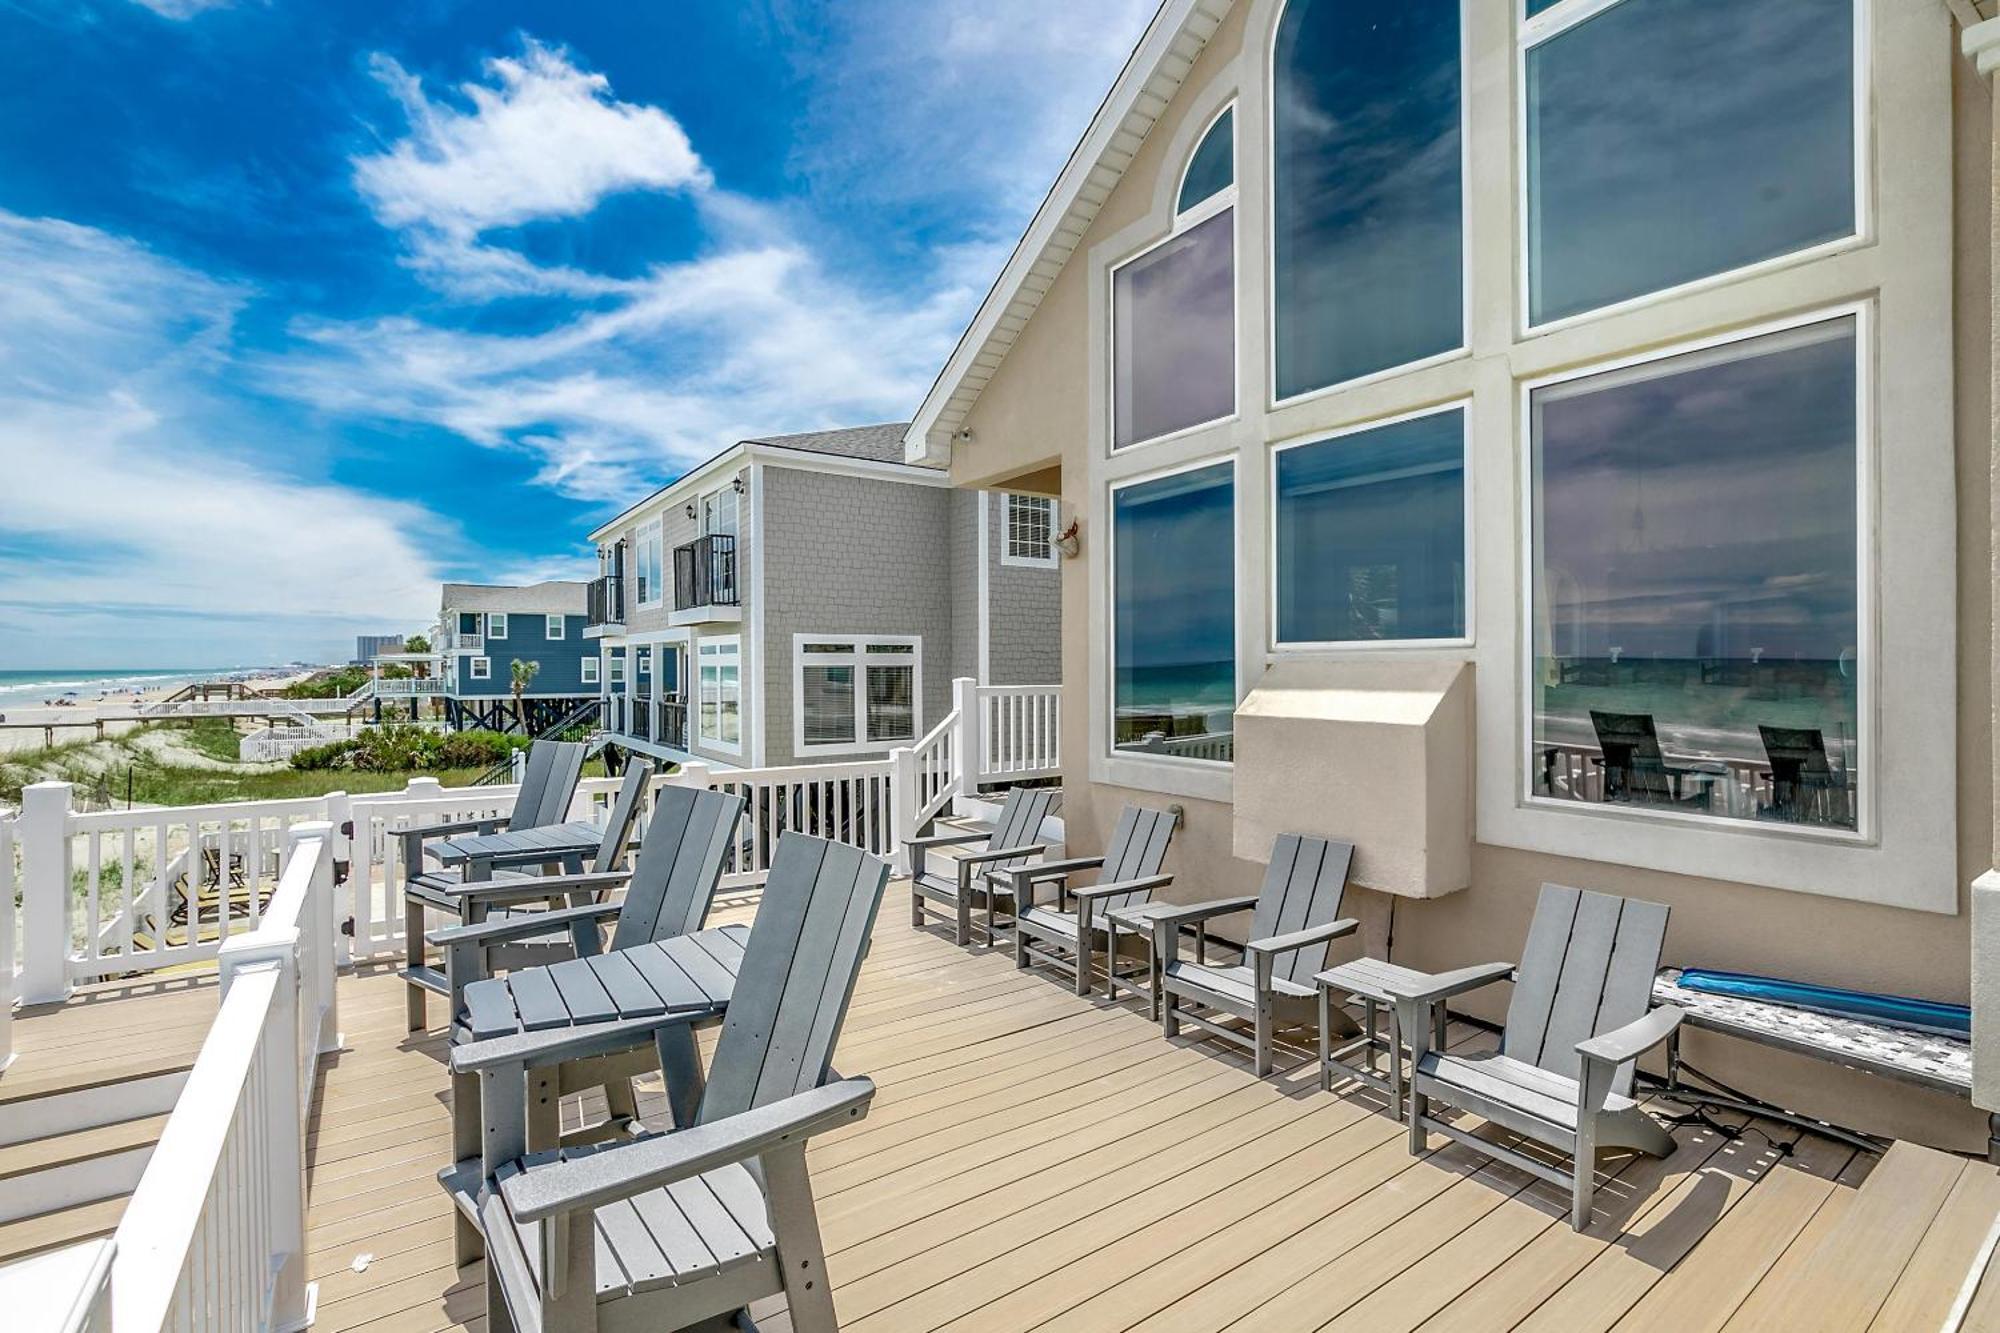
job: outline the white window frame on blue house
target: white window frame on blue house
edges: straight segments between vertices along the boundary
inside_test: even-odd
[[[476,656],[468,659],[469,663],[468,675],[470,680],[487,680],[491,678],[491,659],[484,656]]]
[[[486,639],[491,640],[506,640],[509,635],[508,613],[494,613],[488,612],[486,616]]]
[[[600,668],[600,659],[595,656],[586,656],[579,660],[581,683],[589,685],[599,684],[601,675]]]
[[[563,640],[566,636],[566,617],[559,613],[550,613],[545,616],[545,639],[552,641]]]

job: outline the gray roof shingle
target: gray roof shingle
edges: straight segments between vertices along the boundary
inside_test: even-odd
[[[554,580],[526,586],[447,583],[443,585],[442,607],[450,610],[583,615],[586,611],[587,584],[580,581]]]
[[[742,443],[791,449],[866,460],[901,464],[905,461],[902,441],[910,423],[899,422],[749,439]]]

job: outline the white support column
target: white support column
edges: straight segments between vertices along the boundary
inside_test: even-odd
[[[325,1054],[340,1048],[337,1007],[337,975],[341,942],[345,937],[338,932],[333,864],[337,832],[335,824],[315,821],[294,825],[287,831],[286,866],[304,843],[316,841],[317,848],[308,895],[299,916],[303,946],[311,952],[302,956],[300,986],[303,999],[319,1017],[314,1054]]]
[[[62,1003],[73,991],[69,971],[73,906],[69,820],[73,788],[65,782],[44,782],[26,786],[16,829],[22,860],[23,947],[18,994],[23,1005]]]
[[[953,761],[956,771],[954,785],[955,796],[970,798],[976,794],[985,759],[983,746],[985,726],[977,679],[969,677],[957,677],[952,682],[953,707],[958,718],[953,741]]]
[[[0,820],[0,1073],[4,1071],[14,1060],[12,1041],[13,1004],[15,999],[15,953],[14,830],[11,821]]]
[[[297,928],[270,929],[235,938],[222,946],[217,960],[224,1000],[240,974],[276,970],[278,976],[269,1013],[260,1036],[259,1062],[267,1062],[263,1171],[258,1181],[267,1192],[270,1225],[269,1256],[276,1269],[269,1327],[275,1330],[298,1330],[308,1325],[313,1291],[306,1279],[307,1185],[305,1174],[305,1098],[299,1075],[302,1068],[299,1034],[300,974],[298,952],[301,936]]]
[[[352,799],[343,791],[335,791],[325,798],[326,817],[332,831],[329,853],[333,871],[340,877],[328,896],[335,929],[333,936],[336,966],[344,966],[352,963],[352,936],[339,928],[344,921],[361,921],[355,895],[368,892],[369,876],[368,853],[364,837],[361,853],[357,859]]]

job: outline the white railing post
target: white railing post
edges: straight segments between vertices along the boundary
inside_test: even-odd
[[[908,747],[897,747],[890,751],[890,810],[891,858],[910,840],[918,836],[918,815],[921,798],[919,787],[919,767],[915,750]]]
[[[249,969],[277,969],[278,976],[271,1007],[258,1041],[271,1044],[263,1053],[266,1080],[263,1135],[266,1155],[256,1182],[267,1191],[269,1224],[268,1255],[273,1271],[269,1329],[294,1330],[306,1327],[310,1303],[305,1251],[307,1191],[304,1166],[305,1104],[300,1077],[302,1053],[299,1049],[299,929],[271,927],[224,943],[218,957],[222,996],[225,1001],[237,977]]]
[[[955,772],[948,784],[958,796],[969,797],[977,793],[980,778],[985,771],[984,718],[976,678],[960,677],[952,680],[953,706],[957,719],[952,758]]]
[[[12,1044],[12,1012],[16,989],[15,966],[15,922],[14,825],[12,819],[0,818],[0,1071],[4,1071],[14,1060]]]
[[[355,828],[352,798],[342,790],[327,794],[325,800],[326,816],[332,831],[330,858],[341,877],[329,899],[329,911],[335,924],[334,943],[336,966],[346,965],[352,962],[352,936],[339,930],[339,922],[349,919],[359,921],[354,899],[357,892],[367,892],[370,866],[365,833]],[[357,833],[364,833],[360,839],[361,855],[356,858]]]
[[[712,770],[708,764],[697,762],[682,764],[676,773],[663,780],[669,784],[705,790],[713,785]]]
[[[20,961],[20,1000],[29,1005],[62,1002],[73,992],[69,963],[72,936],[71,845],[69,829],[72,787],[65,782],[42,782],[24,787],[21,812],[16,825],[22,856],[23,955]]]
[[[406,783],[404,795],[411,800],[442,800],[445,793],[440,780],[430,777],[410,778]]]
[[[309,890],[297,923],[302,939],[300,986],[303,1001],[318,1018],[312,1055],[324,1054],[339,1049],[337,1001],[338,932],[336,922],[333,864],[336,826],[329,822],[308,821],[293,825],[287,831],[287,845],[280,878],[302,843],[313,842],[316,848]]]

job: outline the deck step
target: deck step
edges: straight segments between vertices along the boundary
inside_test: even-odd
[[[116,1228],[127,1203],[126,1197],[119,1197],[72,1206],[0,1224],[0,1264],[112,1233]]]
[[[1970,1166],[1965,1158],[1899,1140],[1878,1162],[1838,1217],[1815,1240],[1810,1226],[1738,1311],[1729,1328],[1809,1326],[1824,1333],[1865,1333],[1904,1276],[1929,1230]],[[1963,1272],[1950,1284],[1955,1293]]]
[[[86,1070],[53,1070],[17,1080],[12,1073],[0,1079],[0,1151],[80,1131],[130,1122],[171,1111],[194,1065],[194,1053],[139,1055],[111,1063],[90,1065]]]
[[[0,1193],[7,1189],[10,1181],[28,1174],[86,1162],[156,1144],[169,1113],[163,1112],[133,1119],[79,1130],[0,1148]]]

